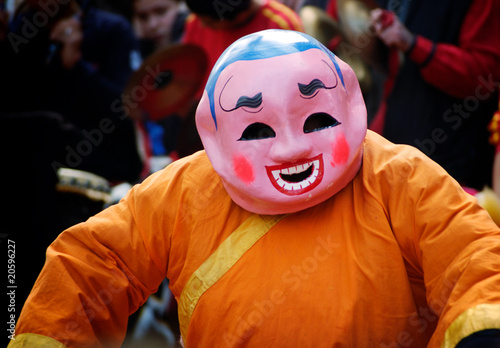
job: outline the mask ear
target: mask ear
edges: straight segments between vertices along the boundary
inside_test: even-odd
[[[367,123],[367,114],[366,107],[357,77],[350,66],[337,57],[335,58],[342,72],[348,101],[348,106],[350,117],[350,127],[353,132],[362,132],[366,133]]]
[[[198,132],[203,144],[204,148],[209,156],[213,154],[218,154],[217,135],[216,125],[211,113],[208,95],[206,90],[205,90],[197,108],[195,117],[196,125]],[[210,158],[213,164],[214,159],[217,163],[217,159]]]
[[[208,95],[206,90],[204,90],[203,95],[198,105],[195,118],[198,131],[201,136],[201,133],[206,134],[206,132],[210,133],[214,133],[216,130],[215,122],[212,116],[210,109],[209,100]]]

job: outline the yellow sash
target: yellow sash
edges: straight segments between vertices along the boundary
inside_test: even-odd
[[[31,333],[24,333],[15,336],[15,339],[11,340],[7,348],[14,348],[18,347],[20,348],[24,347],[41,348],[66,348],[66,346],[60,342],[54,339],[49,337]]]
[[[254,214],[246,220],[227,238],[222,243],[215,251],[191,276],[187,282],[180,296],[179,305],[178,309],[179,313],[180,329],[184,342],[191,317],[198,302],[203,293],[219,280],[242,256],[249,249],[276,224],[286,215],[267,216]]]

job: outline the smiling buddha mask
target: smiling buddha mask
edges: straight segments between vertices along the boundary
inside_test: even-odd
[[[327,200],[348,184],[359,170],[362,158],[362,146],[366,131],[366,109],[356,77],[352,69],[312,37],[299,32],[284,30],[266,30],[243,37],[231,45],[220,57],[212,71],[196,113],[196,124],[207,155],[233,201],[248,211],[260,214],[274,214],[291,213],[305,209]]]

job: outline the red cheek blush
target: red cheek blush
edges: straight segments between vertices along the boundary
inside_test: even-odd
[[[243,156],[239,155],[237,155],[233,157],[233,165],[234,171],[237,177],[243,182],[247,184],[249,184],[253,182],[255,178],[253,168],[249,161]]]
[[[348,143],[347,142],[343,133],[340,133],[338,137],[337,137],[332,145],[332,160],[331,164],[333,168],[337,165],[341,165],[346,163],[349,157],[350,148]]]

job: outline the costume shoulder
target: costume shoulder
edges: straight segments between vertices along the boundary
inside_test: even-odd
[[[196,152],[193,154],[179,159],[173,162],[162,170],[156,173],[160,175],[179,173],[186,170],[195,168],[204,171],[204,174],[209,174],[207,173],[212,172],[216,175],[208,158],[205,151],[201,150]]]
[[[443,190],[448,189],[455,191],[460,189],[459,185],[442,167],[416,148],[409,145],[399,144],[395,144],[387,140],[381,136],[371,131],[368,131],[364,143],[363,163],[361,171],[364,184],[373,189],[379,191],[378,193],[386,198],[397,197],[395,191],[406,194],[408,199],[412,197],[417,200],[419,195],[424,191],[437,193],[439,190],[443,195]]]
[[[392,174],[401,175],[410,174],[408,171],[417,170],[416,174],[423,174],[433,172],[440,175],[448,175],[444,169],[415,147],[409,145],[399,144],[395,144],[376,133],[372,131],[368,130],[364,143],[364,151],[363,160],[364,164],[369,165],[376,173],[383,171],[386,175],[390,175],[390,169],[397,168],[397,172]]]
[[[421,244],[421,238],[448,230],[463,228],[464,219],[454,219],[458,211],[469,214],[468,221],[475,221],[479,224],[488,225],[488,218],[478,205],[475,198],[465,192],[456,181],[440,166],[420,151],[412,146],[394,144],[374,132],[368,131],[364,144],[363,165],[356,181],[361,183],[365,193],[375,199],[384,211],[392,230],[402,249],[407,251],[406,257],[416,264],[420,264],[420,254],[413,246]]]
[[[217,204],[230,204],[231,200],[224,187],[220,178],[213,168],[204,150],[194,154],[173,162],[164,169],[151,175],[140,184],[135,186],[125,199],[128,203],[133,205],[140,210],[142,214],[148,215],[150,210],[155,211],[162,216],[166,215],[175,218],[179,212],[189,206],[192,211],[194,206],[198,207],[201,206],[205,207]]]

